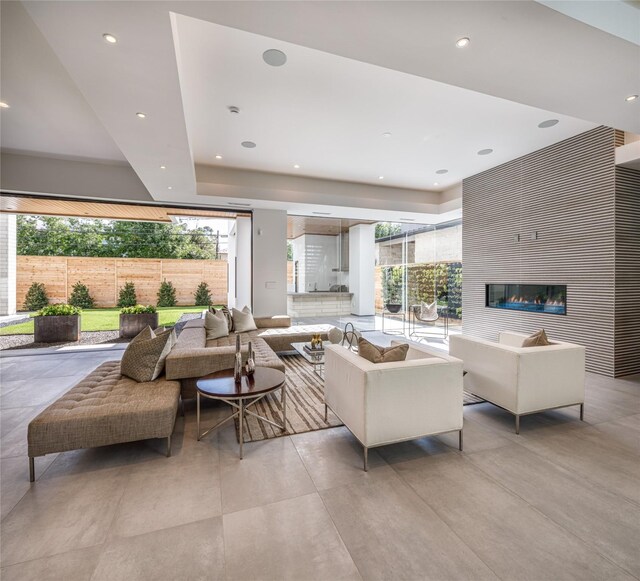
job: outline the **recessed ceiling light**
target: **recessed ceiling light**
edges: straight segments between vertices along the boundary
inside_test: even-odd
[[[549,128],[554,126],[559,123],[559,120],[555,119],[550,119],[542,122],[538,124],[539,129],[540,128]]]
[[[10,107],[7,103],[2,101],[1,103],[0,101],[0,108],[10,108]]]
[[[222,156],[220,155],[216,155],[215,158],[216,159],[220,160],[221,158],[222,160]]]
[[[166,166],[165,165],[161,165],[160,168],[161,170],[165,170],[166,168]]]
[[[379,176],[378,178],[379,180],[383,180],[384,178],[384,176]]]
[[[382,137],[388,138],[392,136],[392,133],[390,132],[386,132],[382,134],[384,136]]]
[[[293,167],[296,169],[299,169],[300,167],[300,165],[296,164],[295,163]]]
[[[440,175],[447,174],[449,170],[447,169],[440,169],[435,172],[435,173]]]
[[[249,203],[230,202],[228,202],[226,203],[229,205],[236,206],[249,207],[252,205]]]
[[[634,95],[630,95],[625,98],[625,101],[630,102],[638,99],[639,95],[637,94],[632,94]]]
[[[169,187],[166,189],[171,190],[173,189],[172,186],[167,186]]]
[[[287,62],[287,57],[285,53],[279,50],[275,49],[269,49],[264,52],[262,56],[265,63],[271,66],[278,67],[283,65]]]
[[[103,36],[104,40],[109,43],[112,44],[118,43],[117,42],[117,38],[113,35],[108,33],[104,33]]]
[[[463,48],[467,47],[470,43],[470,39],[468,37],[464,37],[459,39],[456,41],[456,46],[459,48]]]
[[[331,215],[331,212],[330,212],[312,211],[312,214],[319,215],[323,215],[328,216],[326,215]]]
[[[433,182],[435,183],[432,185],[437,186],[440,184],[438,182]]]
[[[142,119],[146,118],[146,114],[142,112],[137,112],[136,115],[138,118]]]
[[[244,141],[240,144],[244,147],[247,148],[255,148],[257,144],[251,141]]]
[[[477,154],[480,155],[488,155],[492,153],[493,151],[493,149],[492,149],[486,148],[488,149],[483,149],[478,151]]]
[[[402,217],[401,216],[400,221],[408,221],[412,222],[416,220],[413,218]]]

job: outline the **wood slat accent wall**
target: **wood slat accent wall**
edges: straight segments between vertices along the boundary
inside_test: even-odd
[[[587,346],[587,370],[613,376],[615,371],[614,350],[615,284],[615,149],[616,133],[613,129],[600,127],[463,180],[463,333],[496,341],[499,330],[510,330],[530,333],[544,327],[551,337]],[[487,283],[567,284],[567,316],[499,310],[485,307],[485,287]]]
[[[98,307],[112,307],[116,305],[120,288],[130,281],[135,283],[138,302],[142,304],[156,304],[158,288],[162,280],[171,281],[176,288],[177,301],[180,306],[193,305],[195,291],[198,284],[203,281],[208,283],[214,303],[227,304],[227,262],[218,260],[142,259],[73,257],[17,256],[17,268],[16,303],[22,309],[26,292],[33,282],[41,282],[45,284],[50,301],[54,303],[67,302],[74,284],[79,281],[87,285]]]
[[[616,296],[615,313],[615,372],[616,376],[640,373],[640,172],[629,168],[617,167],[615,172],[616,188],[615,224],[616,232],[616,277],[615,292]]]

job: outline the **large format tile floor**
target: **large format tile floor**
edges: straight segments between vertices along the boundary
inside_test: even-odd
[[[54,455],[36,460],[37,483],[29,485],[26,452],[26,425],[39,411],[102,361],[119,357],[121,351],[1,357],[1,551],[3,580],[58,579],[72,580],[305,579],[493,579],[640,579],[640,376],[614,380],[588,373],[585,422],[578,421],[577,408],[524,417],[519,437],[514,434],[512,417],[487,403],[465,408],[465,452],[459,453],[455,434],[379,448],[370,454],[370,472],[363,473],[361,448],[344,427],[245,445],[245,460],[238,460],[234,431],[230,426],[198,443],[195,438],[195,412],[188,406],[185,418],[178,417],[171,458],[163,457],[164,441],[151,441]],[[210,407],[205,413],[206,422],[226,414],[224,407]]]

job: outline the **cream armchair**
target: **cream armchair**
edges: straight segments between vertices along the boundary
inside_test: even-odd
[[[374,364],[342,346],[328,345],[325,351],[325,417],[328,407],[334,412],[364,447],[364,471],[368,470],[368,449],[374,447],[452,431],[459,431],[459,446],[462,451],[463,409],[462,361],[443,354],[436,354],[418,345],[410,344],[406,361]]]
[[[450,336],[449,354],[463,360],[466,374],[464,382],[466,390],[506,410],[515,416],[515,432],[519,434],[520,416],[567,406],[580,405],[580,420],[584,417],[585,347],[553,340],[550,346],[520,347],[527,335],[507,331],[499,333],[499,343],[462,335]]]

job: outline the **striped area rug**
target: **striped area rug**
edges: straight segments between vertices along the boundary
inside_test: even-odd
[[[302,357],[298,355],[279,355],[285,366],[287,401],[287,431],[283,432],[277,428],[250,415],[245,416],[246,423],[244,437],[244,442],[251,442],[293,434],[319,430],[342,425],[339,419],[329,410],[327,423],[324,419],[324,382],[313,370],[311,365]],[[275,393],[270,394],[249,409],[254,412],[278,423],[282,423],[282,408],[280,398],[280,390]],[[464,406],[485,401],[464,391]],[[239,423],[236,418],[236,435],[238,438]]]

